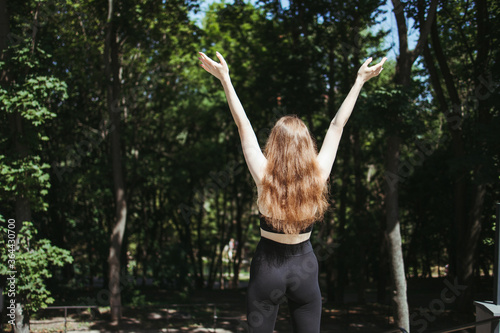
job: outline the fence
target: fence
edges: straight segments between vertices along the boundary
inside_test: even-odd
[[[53,309],[58,310],[56,309],[64,310],[64,332],[66,333],[67,331],[67,325],[68,309],[91,309],[92,317],[94,316],[97,311],[98,314],[98,306],[50,306],[44,309],[50,310]],[[52,323],[54,323],[53,320]]]
[[[211,313],[212,313],[211,318],[213,320],[213,324],[212,329],[215,333],[217,329],[217,319],[228,320],[232,320],[236,321],[240,320],[240,317],[219,317],[217,314],[217,304],[213,303],[203,304],[192,303],[194,304],[170,304],[163,308],[166,313],[166,324],[167,326],[166,331],[169,331],[170,322],[172,318],[170,314],[169,310],[182,308],[183,307],[201,307],[212,308]],[[67,332],[68,314],[68,310],[85,309],[91,309],[91,320],[97,314],[99,313],[98,306],[49,306],[43,310],[64,310],[64,322],[64,331],[65,333]],[[50,323],[59,323],[56,321],[50,321]],[[43,323],[36,323],[39,324],[45,324]]]
[[[212,331],[215,333],[217,332],[217,320],[229,320],[240,321],[242,317],[219,317],[217,314],[217,304],[213,303],[209,303],[205,304],[201,303],[195,303],[193,304],[170,304],[164,308],[166,311],[166,323],[167,325],[166,332],[169,332],[170,322],[171,318],[169,310],[179,309],[185,307],[199,307],[212,308],[211,313],[212,313],[211,318],[213,321]],[[449,333],[461,331],[473,328],[490,323],[496,322],[500,321],[499,317],[492,318],[449,328],[435,331],[430,331],[427,333]],[[53,309],[58,310],[56,309],[64,310],[64,332],[67,332],[67,325],[68,309],[91,309],[94,315],[99,313],[98,306],[53,306],[45,308],[49,310]],[[383,332],[384,333],[408,333],[403,328],[399,328]]]
[[[484,325],[486,324],[500,321],[500,317],[495,317],[488,319],[474,322],[457,326],[450,328],[445,329],[436,331],[431,331],[428,333],[448,333],[460,331],[472,328],[476,328],[478,326]],[[384,332],[385,333],[407,333],[406,329],[400,328]]]

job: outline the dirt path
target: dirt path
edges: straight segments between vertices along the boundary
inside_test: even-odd
[[[92,315],[88,310],[83,311],[75,310],[69,311],[66,326],[67,332],[212,332],[226,333],[231,332],[246,332],[245,325],[245,290],[201,291],[197,292],[187,298],[181,299],[171,292],[153,289],[140,292],[145,304],[134,307],[125,307],[123,311],[123,318],[119,325],[110,325],[108,309],[104,307],[99,308],[99,314]],[[353,302],[341,306],[324,303],[321,328],[322,333],[330,332],[335,333],[346,332],[379,333],[388,332],[394,329],[390,306],[371,303],[360,305]],[[64,332],[65,321],[62,310],[44,310],[31,320],[31,331],[36,333],[57,332]],[[418,326],[416,331],[429,332],[436,329],[455,326],[472,320],[469,318],[463,318],[452,315],[450,311],[446,310],[426,321],[424,326]],[[291,332],[287,304],[280,307],[275,329],[276,333]],[[425,304],[429,303],[434,294],[425,295],[418,293],[419,298],[411,312],[418,315]],[[75,305],[74,301],[67,299],[67,304]],[[92,294],[87,290],[86,294]]]

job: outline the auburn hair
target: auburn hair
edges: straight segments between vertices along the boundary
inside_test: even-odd
[[[296,116],[284,116],[277,121],[270,134],[266,144],[264,154],[267,159],[267,164],[262,182],[258,203],[269,216],[265,216],[267,222],[272,225],[274,229],[288,234],[301,232],[317,220],[321,220],[328,206],[326,181],[322,181],[319,166],[317,162],[317,150],[316,145],[305,123]]]

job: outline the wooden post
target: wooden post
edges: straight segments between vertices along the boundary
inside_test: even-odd
[[[66,333],[67,331],[67,307],[64,307],[64,332]]]

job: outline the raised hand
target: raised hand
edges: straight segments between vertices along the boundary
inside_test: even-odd
[[[199,58],[202,63],[199,65],[203,68],[208,72],[213,75],[221,81],[225,79],[229,78],[229,70],[227,64],[222,55],[218,52],[215,52],[220,62],[218,63],[207,56],[203,52],[199,52],[200,57]]]
[[[387,59],[386,57],[383,58],[381,62],[373,66],[369,67],[368,66],[372,61],[373,60],[370,56],[363,64],[358,71],[358,79],[362,80],[362,82],[365,82],[374,77],[379,75],[383,69],[383,65]]]

